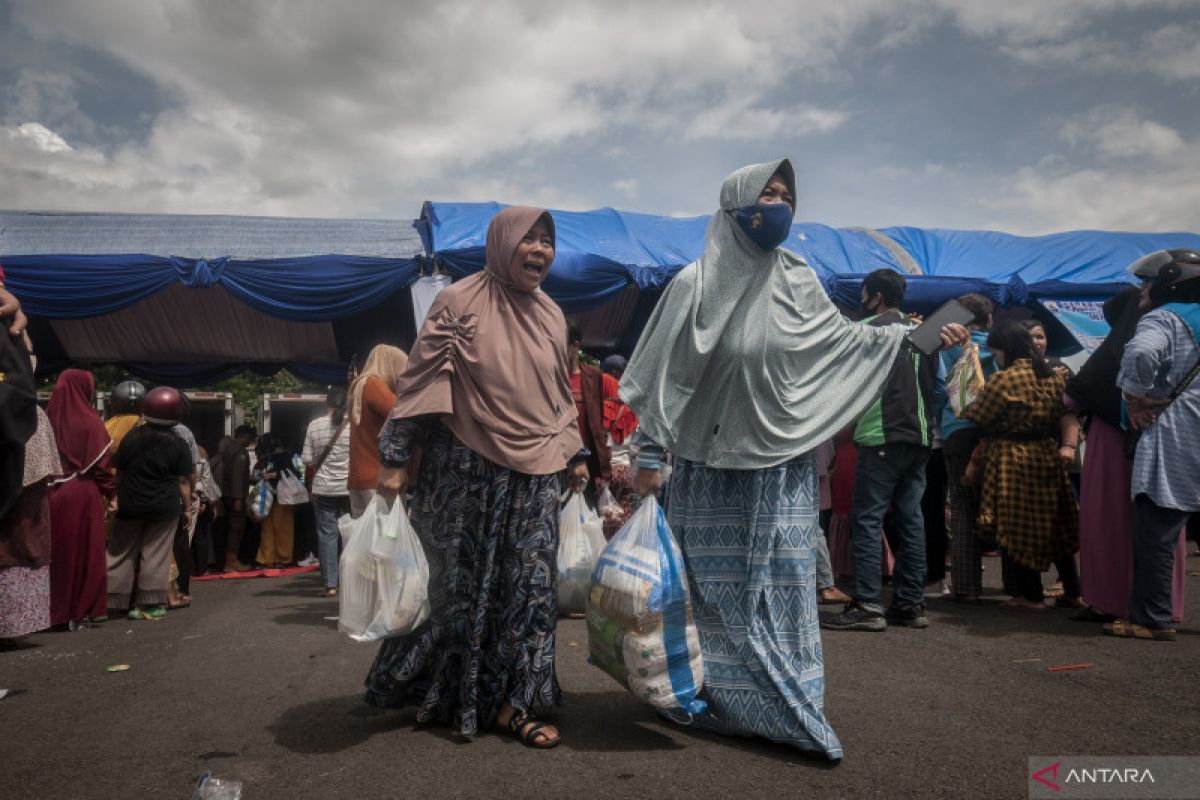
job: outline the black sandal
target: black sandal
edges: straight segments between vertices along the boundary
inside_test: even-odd
[[[527,746],[536,749],[551,749],[560,743],[561,737],[550,739],[548,735],[541,732],[551,724],[537,719],[525,711],[514,710],[507,725],[510,734]],[[539,733],[542,738],[538,740]]]

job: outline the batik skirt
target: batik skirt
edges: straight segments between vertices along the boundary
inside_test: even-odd
[[[443,426],[438,425],[425,449],[410,514],[429,563],[431,618],[411,634],[386,640],[366,678],[368,704],[383,708],[417,705],[419,722],[446,722],[468,737],[493,723],[501,707],[507,703],[520,710],[557,704],[561,696],[554,669],[557,606],[556,568],[560,482],[558,475],[530,476],[492,463],[461,443]]]
[[[725,733],[766,738],[834,759],[842,758],[842,746],[824,715],[824,672],[815,583],[815,537],[821,535],[818,518],[818,473],[811,453],[775,467],[755,470],[719,470],[677,459],[671,485],[668,521],[684,553],[704,662],[704,688],[701,694],[711,712],[697,717],[693,724]]]

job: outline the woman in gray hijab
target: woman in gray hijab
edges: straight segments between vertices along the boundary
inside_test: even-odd
[[[863,413],[878,396],[906,332],[904,326],[870,327],[851,323],[827,298],[814,272],[799,255],[780,247],[790,233],[795,204],[795,174],[789,161],[782,160],[742,168],[726,179],[721,191],[721,206],[708,225],[704,254],[673,279],[644,332],[622,379],[621,396],[641,419],[638,488],[643,495],[659,490],[659,461],[665,448],[675,456],[667,519],[684,552],[703,655],[706,714],[677,721],[729,734],[763,737],[838,760],[843,747],[825,717],[823,659],[818,625],[814,551],[818,525],[818,475],[813,450]],[[962,329],[942,332],[947,341],[966,335]]]

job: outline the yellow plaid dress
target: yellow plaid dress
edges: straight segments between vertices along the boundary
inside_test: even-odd
[[[992,377],[977,400],[961,415],[978,425],[989,439],[988,458],[981,491],[979,525],[995,532],[996,539],[1017,563],[1044,572],[1055,559],[1074,553],[1078,548],[1078,505],[1066,469],[1057,453],[1061,418],[1066,412],[1063,402],[1064,380],[1057,375],[1039,379],[1028,359],[1021,359]]]

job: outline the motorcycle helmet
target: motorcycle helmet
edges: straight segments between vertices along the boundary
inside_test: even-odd
[[[142,403],[142,413],[147,423],[169,427],[174,425],[182,419],[183,411],[183,396],[178,390],[168,386],[159,386],[147,393]]]

